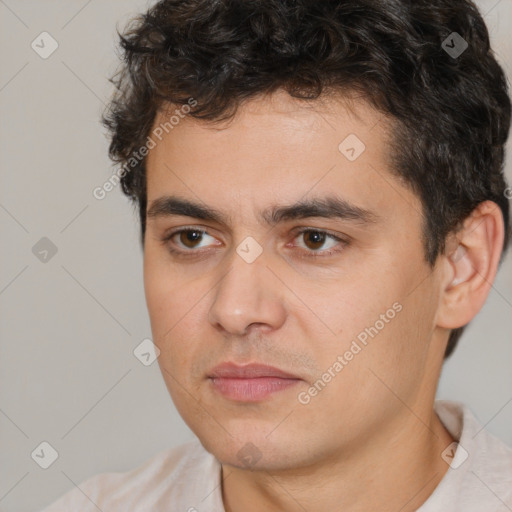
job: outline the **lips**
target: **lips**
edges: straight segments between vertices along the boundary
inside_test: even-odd
[[[217,366],[210,372],[209,377],[213,389],[229,400],[240,402],[257,402],[265,399],[278,392],[283,391],[295,385],[301,381],[299,377],[269,365],[259,364],[251,364],[242,366],[227,362]]]
[[[227,362],[216,366],[211,373],[209,377],[249,379],[253,378],[272,377],[286,379],[298,379],[299,377],[283,371],[270,365],[260,364],[251,364],[242,366]]]

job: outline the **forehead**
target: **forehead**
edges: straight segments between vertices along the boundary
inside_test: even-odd
[[[235,115],[226,120],[211,120],[198,119],[188,115],[179,114],[183,106],[165,104],[159,109],[153,124],[152,131],[164,128],[163,138],[170,141],[166,135],[179,133],[179,137],[211,135],[220,139],[224,136],[232,138],[235,133],[241,137],[245,134],[253,137],[259,132],[261,136],[274,129],[281,130],[281,136],[277,139],[270,136],[267,141],[276,144],[288,142],[293,145],[293,132],[297,132],[295,136],[305,135],[312,129],[316,134],[330,130],[340,136],[350,127],[354,128],[362,138],[379,124],[379,128],[373,135],[385,137],[391,132],[392,122],[391,117],[380,112],[371,106],[369,102],[353,94],[327,93],[315,99],[308,100],[292,97],[282,89],[270,94],[260,95],[242,102],[238,107]],[[172,117],[172,124],[168,123]]]
[[[395,180],[391,172],[389,139],[392,125],[389,119],[362,100],[340,97],[326,97],[319,100],[298,100],[282,92],[249,100],[242,104],[232,119],[218,123],[211,123],[184,115],[171,127],[165,123],[173,113],[172,107],[160,112],[154,123],[152,133],[160,126],[161,138],[147,156],[148,205],[163,194],[187,197],[226,210],[242,212],[249,205],[263,210],[266,204],[294,204],[311,193],[317,197],[333,192],[361,207],[369,210],[381,203],[396,201],[404,201],[405,190],[399,195],[389,184]]]

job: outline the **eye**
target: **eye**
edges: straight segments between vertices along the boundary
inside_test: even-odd
[[[306,251],[305,257],[315,257],[328,256],[341,251],[348,242],[340,237],[322,230],[308,228],[302,230],[296,235],[295,239],[303,240],[305,245],[301,246],[299,243],[299,247],[305,247]],[[332,241],[324,247],[329,240]],[[319,251],[323,246],[324,250]]]
[[[162,241],[165,243],[170,242],[169,251],[173,253],[179,253],[192,252],[196,249],[208,246],[210,244],[199,245],[204,241],[208,242],[208,237],[212,240],[217,240],[212,236],[210,235],[204,230],[196,228],[182,228],[166,235]],[[172,245],[178,246],[178,249],[173,248]]]

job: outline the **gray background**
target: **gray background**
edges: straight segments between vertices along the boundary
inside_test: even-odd
[[[0,31],[2,64],[0,68],[0,152],[1,164],[0,219],[2,246],[0,269],[0,511],[25,512],[40,509],[88,477],[105,471],[124,471],[138,466],[157,452],[189,440],[193,436],[174,409],[156,363],[146,367],[132,353],[143,338],[151,338],[143,291],[142,254],[139,244],[137,214],[117,187],[101,201],[93,198],[92,189],[103,184],[113,170],[107,156],[107,142],[98,120],[112,88],[107,79],[117,67],[115,24],[122,28],[129,18],[152,3],[138,0],[0,1]],[[444,367],[438,397],[466,402],[488,430],[512,446],[512,256],[507,256],[486,305],[467,331],[453,358]],[[511,0],[479,1],[491,32],[495,50],[510,77],[512,67]],[[57,461],[44,471],[30,456],[43,440],[48,442],[60,453]],[[60,46],[48,59],[42,59],[30,46],[42,31],[48,31]],[[43,236],[57,246],[57,253],[46,262],[38,260],[31,249]],[[511,158],[506,169],[512,183]]]

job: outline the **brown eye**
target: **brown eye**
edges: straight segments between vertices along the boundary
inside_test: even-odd
[[[210,248],[220,247],[221,244],[211,235],[205,230],[193,227],[188,227],[173,231],[162,238],[162,242],[166,247],[168,251],[177,256],[183,256],[187,255],[191,257],[204,253]]]
[[[326,239],[326,233],[318,231],[308,231],[303,234],[303,238],[305,242],[306,247],[312,250],[316,250],[321,248],[324,244]]]
[[[346,239],[323,230],[314,229],[310,228],[306,228],[296,233],[295,238],[297,241],[297,246],[303,249],[299,257],[308,257],[315,258],[331,256],[342,251],[349,243]]]
[[[178,233],[179,242],[183,244],[186,248],[195,248],[195,243],[201,240],[203,235],[203,231],[193,230],[185,230],[187,231],[182,231]]]

